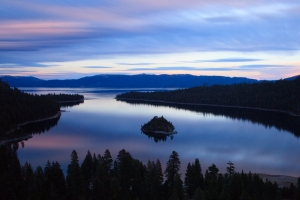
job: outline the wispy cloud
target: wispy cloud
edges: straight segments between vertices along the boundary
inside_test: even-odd
[[[115,64],[122,65],[130,65],[128,66],[133,65],[139,65],[137,66],[146,65],[152,65],[156,63],[117,63]]]
[[[242,65],[242,66],[222,67],[187,67],[183,66],[175,67],[170,66],[168,67],[163,67],[143,68],[131,68],[124,71],[229,71],[248,70],[267,69],[288,69],[292,68],[292,66],[282,65]]]
[[[237,67],[240,69],[268,69],[266,68],[273,69],[284,69],[293,68],[292,66],[284,65],[265,65],[262,64],[258,65],[244,65]]]
[[[179,67],[175,67],[169,66],[171,67],[161,67],[145,68],[131,68],[125,71],[160,71],[158,70],[166,71],[183,70],[189,70],[187,71],[196,70],[200,70],[199,68],[193,67],[183,67],[185,66]]]
[[[0,74],[3,75],[7,75],[14,74],[14,75],[22,73],[26,74],[30,73],[34,73],[37,71],[33,70],[10,70],[4,69],[6,70],[0,70]]]
[[[252,53],[267,52],[274,55],[280,55],[287,52],[300,52],[300,14],[299,10],[300,4],[299,0],[274,0],[270,1],[252,0],[245,0],[241,1],[233,0],[224,1],[218,0],[198,0],[150,1],[142,0],[138,1],[128,0],[102,1],[79,1],[68,3],[56,0],[34,1],[25,2],[4,0],[0,2],[1,11],[0,20],[1,27],[0,32],[0,63],[7,64],[79,61],[79,60],[111,58],[110,66],[121,65],[118,67],[135,66],[145,66],[151,70],[169,70],[165,68],[151,68],[163,64],[155,59],[155,55],[186,54],[193,52],[215,52],[215,57],[202,60],[196,58],[191,62],[184,62],[187,68],[179,67],[172,69],[190,71],[216,69],[195,67],[192,63],[234,63],[243,62],[247,63],[259,61],[267,62],[268,58],[247,58]],[[112,60],[118,57],[138,57],[148,55],[147,62],[126,59]],[[234,54],[228,58],[220,58],[217,52],[226,52]],[[234,56],[236,52],[244,55],[240,58]],[[233,67],[232,70],[242,70],[245,68]],[[88,66],[83,68],[101,68],[97,66]],[[47,67],[45,66],[31,65],[31,67]],[[181,57],[174,57],[173,63]],[[138,68],[132,68],[131,71],[138,71]],[[12,66],[0,68],[11,68]]]
[[[207,60],[202,60],[186,61],[179,61],[182,63],[203,63],[208,62],[206,63],[213,62],[211,63],[215,62],[217,63],[219,62],[223,63],[230,62],[252,62],[261,61],[264,59],[260,59],[246,58],[225,58],[221,59],[217,59]]]
[[[0,62],[0,68],[20,68],[35,67],[39,68],[42,67],[50,67],[59,66],[57,65],[52,65],[39,63],[29,62],[24,62],[22,63],[3,63],[1,64]]]
[[[85,66],[82,68],[90,68],[99,69],[97,68],[102,69],[106,69],[111,68],[113,67],[99,66]]]
[[[209,68],[191,67],[157,67],[153,68],[132,68],[125,71],[231,71],[239,69],[237,68],[232,68],[234,67],[226,68],[227,67],[221,68]]]

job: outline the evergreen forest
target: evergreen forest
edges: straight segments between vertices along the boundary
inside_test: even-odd
[[[77,153],[74,149],[70,155],[70,160],[66,176],[63,172],[59,163],[55,161],[48,161],[44,167],[38,166],[34,170],[30,163],[20,164],[17,153],[18,147],[18,142],[13,144],[0,146],[0,156],[1,160],[0,171],[0,189],[1,199],[7,200],[10,199],[49,199],[73,200],[77,199],[96,200],[184,200],[258,200],[300,199],[300,178],[298,178],[298,183],[282,188],[278,187],[277,183],[272,183],[267,180],[264,181],[256,174],[240,172],[236,172],[234,164],[229,161],[227,165],[226,173],[219,173],[217,166],[213,164],[203,171],[200,162],[197,158],[192,162],[187,164],[184,175],[180,173],[181,165],[178,153],[175,151],[172,152],[163,171],[159,158],[155,161],[149,161],[145,164],[138,160],[133,158],[129,152],[123,149],[118,154],[115,160],[113,160],[109,150],[106,150],[103,155],[92,153],[88,151],[81,165]]]
[[[300,115],[300,76],[299,76],[292,80],[264,81],[256,83],[242,83],[230,85],[221,85],[205,86],[207,85],[185,89],[180,89],[172,91],[142,92],[137,92],[135,91],[118,95],[117,94],[116,99],[139,100],[157,101],[166,102],[190,104],[214,105],[223,106],[245,107],[259,109],[264,109]]]
[[[56,115],[60,110],[60,106],[59,102],[64,101],[68,101],[81,100],[81,102],[84,97],[82,95],[60,94],[49,94],[45,95],[29,94],[21,91],[17,88],[12,88],[6,83],[5,83],[0,79],[0,128],[0,137],[8,137],[9,130],[16,130],[19,124],[24,123],[30,121],[42,119]]]

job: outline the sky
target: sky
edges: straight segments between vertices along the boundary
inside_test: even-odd
[[[101,74],[178,74],[213,75],[235,77],[246,77],[261,80],[272,80],[290,77],[300,74],[300,0],[163,0],[156,1],[144,0],[91,0],[87,1],[35,0],[22,1],[0,0],[0,75],[25,76],[32,76],[44,79],[72,79]]]

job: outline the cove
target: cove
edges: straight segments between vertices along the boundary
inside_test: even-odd
[[[85,96],[84,103],[70,107],[66,107],[59,120],[39,134],[35,134],[32,138],[24,142],[24,148],[20,148],[18,152],[21,163],[30,162],[34,168],[39,165],[43,166],[47,161],[58,161],[65,172],[69,163],[72,150],[76,149],[81,163],[88,151],[103,154],[105,150],[109,149],[114,159],[122,148],[131,153],[133,157],[138,159],[145,163],[149,160],[160,159],[163,169],[173,149],[178,152],[181,163],[181,172],[184,173],[188,162],[194,162],[195,158],[199,158],[203,171],[213,163],[219,168],[221,173],[226,171],[227,164],[229,160],[235,164],[236,171],[240,171],[260,173],[288,175],[296,177],[300,176],[300,161],[299,157],[300,147],[298,121],[294,122],[287,116],[274,113],[269,114],[251,111],[250,113],[241,109],[213,109],[205,107],[181,106],[166,104],[148,104],[140,102],[132,102],[118,101],[114,99],[116,95],[127,90],[92,88],[85,89],[79,88],[21,88],[24,92],[37,93],[77,93]],[[173,123],[178,133],[171,137],[155,141],[155,138],[143,134],[139,128],[155,116],[163,116]]]

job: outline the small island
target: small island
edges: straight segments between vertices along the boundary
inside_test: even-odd
[[[154,118],[147,123],[142,126],[141,129],[144,133],[157,134],[163,134],[168,135],[173,134],[177,134],[177,131],[174,131],[175,128],[172,123],[166,120],[163,116],[161,117],[159,117],[155,116]]]

